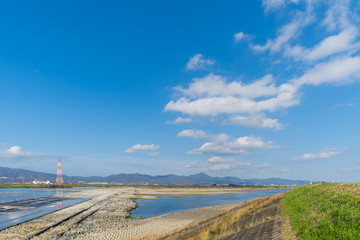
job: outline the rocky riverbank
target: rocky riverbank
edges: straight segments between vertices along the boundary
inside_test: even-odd
[[[136,207],[135,199],[142,194],[150,196],[150,194],[159,194],[159,192],[133,188],[116,188],[114,189],[96,189],[83,191],[76,193],[69,193],[66,197],[87,197],[94,196],[94,198],[80,204],[63,209],[42,217],[11,227],[0,232],[0,239],[158,239],[172,234],[190,226],[197,224],[226,212],[229,207],[218,206],[216,207],[209,207],[182,212],[163,215],[151,218],[141,219],[132,219],[129,212]],[[168,191],[162,189],[161,193],[168,195],[172,194],[180,194],[176,190],[172,189]],[[221,190],[211,191],[207,190],[207,192],[200,192],[200,194],[208,194],[225,193]],[[189,194],[197,194],[195,190],[191,190]]]

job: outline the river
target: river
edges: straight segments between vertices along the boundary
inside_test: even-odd
[[[244,192],[240,192],[229,194],[203,195],[159,195],[157,199],[143,200],[136,200],[138,207],[131,212],[131,216],[135,218],[143,218],[152,217],[160,215],[169,213],[185,211],[197,208],[212,206],[232,204],[239,203],[251,200],[257,198],[269,196],[288,191],[288,189],[270,189],[266,190],[260,190]]]

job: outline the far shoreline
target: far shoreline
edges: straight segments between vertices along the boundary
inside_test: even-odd
[[[166,185],[148,185],[146,184],[142,185],[140,184],[136,185],[132,184],[126,185],[127,184],[122,185],[114,184],[78,184],[47,184],[17,183],[0,183],[0,189],[5,188],[47,188],[51,189],[60,188],[125,188],[129,187],[151,189],[187,189],[185,188],[194,189],[211,189],[244,190],[251,189],[255,190],[264,189],[292,189],[297,186],[275,185],[277,186],[259,185],[232,185],[228,186],[222,185]]]
[[[78,192],[70,193],[67,197],[92,196],[90,200],[60,210],[8,228],[0,232],[0,237],[10,236],[9,239],[16,238],[20,232],[29,237],[38,235],[44,238],[55,236],[59,232],[70,239],[79,231],[84,233],[84,237],[95,239],[102,237],[116,235],[119,239],[128,236],[141,239],[141,237],[150,234],[154,234],[157,236],[164,236],[181,230],[192,225],[196,225],[202,222],[227,212],[235,204],[203,207],[182,211],[158,215],[141,219],[132,217],[130,212],[138,207],[135,201],[140,199],[141,194],[148,194],[147,196],[152,196],[149,194],[167,195],[207,195],[249,192],[262,190],[279,189],[266,187],[258,188],[239,188],[212,186],[183,186],[180,188],[173,186],[169,188],[162,186],[138,186],[134,187],[122,186],[90,189]],[[101,218],[102,224],[93,226],[95,225],[91,224]],[[113,221],[107,216],[116,216],[117,222]],[[74,228],[73,222],[82,222]],[[98,235],[99,231],[106,235],[102,236]],[[166,226],[164,229],[164,222],[166,222]],[[185,215],[187,220],[184,220]],[[18,185],[22,187],[25,185]]]

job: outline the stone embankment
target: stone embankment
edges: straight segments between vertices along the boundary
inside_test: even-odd
[[[269,197],[255,199],[245,203],[239,204],[235,207],[231,209],[228,213],[203,223],[199,226],[187,229],[169,237],[167,240],[210,239],[213,240],[253,240],[272,240],[297,239],[294,237],[288,237],[292,230],[290,224],[284,218],[282,214],[282,208],[281,203],[284,194],[278,194],[273,196]],[[284,226],[289,228],[284,232]]]

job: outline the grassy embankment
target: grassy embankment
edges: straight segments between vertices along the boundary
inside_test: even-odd
[[[289,216],[291,225],[299,239],[310,240],[324,239],[328,240],[337,239],[352,239],[356,240],[360,239],[360,184],[350,183],[323,183],[303,186],[296,188],[286,194],[282,203],[284,207],[284,213]]]
[[[271,197],[256,199],[243,204],[233,210],[209,223],[205,223],[201,226],[179,235],[178,239],[192,239],[200,240],[212,238],[217,239],[239,232],[239,236],[245,234],[244,230],[271,220],[275,217],[282,216],[282,223],[280,239],[293,240],[360,240],[360,183],[323,183],[317,184],[300,186],[284,194],[279,194],[275,196]],[[277,199],[283,199],[280,204],[281,211],[280,215],[267,216],[261,213],[265,213],[273,206],[272,203],[276,204]],[[243,225],[236,224],[236,222],[243,222],[250,217],[252,220]]]

